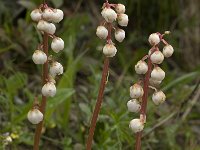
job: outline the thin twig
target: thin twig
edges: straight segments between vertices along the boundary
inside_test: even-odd
[[[105,57],[103,70],[102,75],[102,76],[99,92],[95,108],[93,114],[91,122],[91,127],[90,125],[89,133],[87,141],[86,149],[89,150],[91,150],[93,138],[95,129],[98,116],[98,115],[100,111],[101,106],[103,99],[104,92],[107,80],[107,78],[109,67],[109,58],[107,57]]]
[[[34,144],[34,150],[39,150],[39,145],[42,129],[43,125],[43,121],[41,121],[36,127],[35,133]],[[43,49],[44,53],[48,56],[48,34],[46,33],[44,33],[43,40]],[[43,77],[42,75],[43,81],[43,85],[46,84],[47,80],[46,80],[48,77],[48,60],[43,66]],[[40,110],[43,114],[44,116],[46,104],[46,99],[48,99],[44,96],[42,96],[42,102],[41,100]]]

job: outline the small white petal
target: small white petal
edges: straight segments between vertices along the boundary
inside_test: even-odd
[[[104,18],[107,22],[111,23],[116,20],[117,16],[117,14],[113,9],[109,8],[107,8],[105,7],[102,11],[101,13]]]
[[[53,62],[50,66],[50,75],[53,77],[57,76],[55,75],[59,75],[63,74],[63,66],[58,62]]]
[[[135,85],[134,83],[134,85],[130,87],[130,97],[134,99],[141,98],[143,96],[144,92],[142,86],[136,83]]]
[[[159,92],[155,92],[152,97],[152,100],[156,106],[157,105],[164,103],[165,99],[166,101],[166,97],[165,94],[161,91],[157,91]]]
[[[129,18],[128,20],[128,15],[124,14],[119,14],[117,18],[118,22],[119,25],[122,26],[127,26],[128,24]]]
[[[140,60],[140,62],[139,60],[135,66],[135,70],[137,74],[146,74],[146,73],[148,70],[148,66],[146,62],[142,60]]]
[[[54,13],[54,11],[52,9],[48,8],[46,8],[43,12],[42,16],[44,20],[48,21],[52,21]]]
[[[124,40],[125,36],[125,31],[121,29],[116,29],[115,34],[115,38],[118,42],[122,42]]]
[[[129,100],[127,103],[127,105],[128,111],[132,112],[136,112],[136,113],[140,111],[141,107],[141,106],[137,100],[135,99],[131,99],[133,100]]]
[[[37,109],[32,109],[28,112],[27,116],[28,120],[33,124],[39,124],[43,119],[43,114]]]
[[[36,9],[32,11],[30,15],[32,20],[38,22],[40,19],[41,21],[42,15],[42,13],[40,9]]]
[[[114,57],[115,56],[117,51],[116,47],[112,44],[106,44],[103,48],[103,52],[106,57]]]
[[[36,50],[33,55],[32,58],[33,62],[36,64],[43,64],[47,61],[47,57],[45,53],[44,52],[40,50]]]
[[[42,88],[42,95],[48,97],[54,97],[56,93],[56,85],[55,87],[54,83],[51,82],[47,82]]]
[[[169,57],[171,57],[174,52],[174,50],[172,46],[170,45],[166,45],[163,49],[163,55],[168,58]]]
[[[163,56],[162,52],[158,51],[156,51],[152,54],[151,54],[150,58],[152,62],[152,63],[157,64],[161,64],[162,63],[164,59],[164,54]]]
[[[108,35],[108,29],[107,31],[106,27],[102,26],[98,26],[96,31],[96,35],[101,39],[106,39]]]
[[[129,128],[135,133],[142,131],[144,128],[144,124],[142,123],[140,119],[135,119],[131,120],[131,121],[129,125]]]
[[[160,38],[158,34],[156,33],[152,33],[149,37],[148,42],[149,40],[149,42],[152,46],[156,45],[160,42]]]
[[[125,6],[122,4],[117,4],[115,8],[116,12],[120,14],[124,14],[126,9],[125,10]]]
[[[64,42],[61,38],[57,37],[53,39],[51,44],[51,48],[54,52],[58,53],[60,51],[64,49]]]
[[[159,67],[154,67],[153,71],[151,73],[151,78],[154,80],[158,81],[162,81],[165,77],[165,72]]]
[[[54,23],[58,23],[63,20],[64,16],[64,14],[62,10],[58,9],[54,9],[54,11],[53,9],[54,13],[52,17],[53,17],[52,20]]]

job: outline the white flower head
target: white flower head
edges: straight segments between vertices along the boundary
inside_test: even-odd
[[[142,131],[144,128],[144,123],[139,119],[134,119],[130,121],[129,128],[135,133]]]
[[[57,37],[55,38],[53,38],[51,45],[51,49],[55,52],[57,53],[62,50],[64,49],[64,42],[61,38]]]
[[[106,57],[114,57],[115,56],[117,51],[116,47],[112,44],[106,44],[103,48],[103,52]]]
[[[53,19],[54,11],[50,8],[46,8],[43,12],[42,16],[44,20],[48,21],[52,21]]]
[[[118,19],[118,24],[121,26],[127,26],[128,25],[128,21],[129,21],[128,15],[124,14],[118,14],[117,21]]]
[[[154,67],[153,71],[151,73],[151,78],[154,80],[158,81],[162,81],[165,77],[165,73],[161,68],[157,66],[158,67]]]
[[[38,30],[48,33],[53,35],[55,33],[56,29],[55,25],[52,23],[48,23],[47,21],[41,20],[40,20],[37,25]]]
[[[128,111],[132,112],[136,112],[136,113],[140,111],[141,107],[141,106],[137,100],[135,99],[131,99],[133,100],[129,100],[127,103],[127,105]]]
[[[174,52],[174,50],[172,46],[170,45],[166,45],[163,49],[163,55],[168,58],[169,57],[171,57]]]
[[[115,38],[118,42],[122,42],[124,40],[125,36],[125,31],[121,29],[116,29],[115,32]]]
[[[152,97],[152,100],[156,106],[157,105],[162,104],[166,99],[166,98],[165,94],[161,91],[158,91],[154,93]]]
[[[130,87],[130,97],[134,99],[141,98],[142,97],[144,93],[143,89],[141,85],[136,83],[135,85],[134,83],[134,85]]]
[[[53,11],[54,13],[52,17],[52,21],[55,23],[58,23],[63,20],[64,16],[64,14],[62,10],[58,9],[54,9]]]
[[[59,75],[63,74],[63,66],[58,62],[53,62],[50,66],[50,75],[53,77],[57,76],[55,75]]]
[[[30,110],[27,115],[28,120],[33,124],[39,124],[43,119],[43,115],[38,109],[34,108]]]
[[[157,51],[153,52],[153,54],[151,54],[150,58],[152,62],[152,63],[157,64],[161,64],[162,63],[164,59],[164,55],[162,53],[162,51],[161,53],[158,49]]]
[[[146,73],[148,70],[148,66],[146,62],[142,60],[140,60],[140,62],[139,60],[135,66],[135,70],[137,74],[146,74]]]
[[[56,87],[53,82],[47,82],[42,88],[42,95],[46,97],[54,97],[56,93]]]
[[[109,8],[107,8],[105,7],[102,11],[101,13],[103,17],[107,22],[111,23],[116,20],[117,16],[117,14],[113,9]]]
[[[116,12],[119,14],[124,14],[126,9],[125,10],[125,6],[122,4],[117,4],[115,8]]]
[[[107,31],[106,27],[102,26],[98,26],[96,30],[96,35],[101,39],[106,39],[108,35],[108,29]]]
[[[149,37],[148,42],[149,40],[149,43],[153,46],[159,44],[160,40],[160,38],[158,34],[156,33],[152,33]]]
[[[36,50],[32,56],[32,59],[35,64],[43,64],[47,61],[47,57],[45,53],[44,52],[40,50]]]
[[[38,22],[40,19],[41,21],[42,15],[42,11],[39,9],[34,9],[31,13],[30,15],[32,20]]]

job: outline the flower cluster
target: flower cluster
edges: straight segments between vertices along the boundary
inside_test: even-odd
[[[97,27],[96,34],[100,39],[107,39],[107,43],[103,48],[103,52],[106,57],[113,57],[116,55],[117,51],[117,50],[114,44],[111,39],[111,33],[113,28],[115,31],[114,35],[116,40],[119,42],[121,42],[124,40],[125,36],[125,32],[124,30],[119,28],[120,27],[114,27],[113,23],[114,23],[116,20],[118,24],[123,27],[128,25],[128,20],[129,22],[128,15],[125,14],[125,6],[122,4],[109,4],[107,0],[106,3],[103,4],[103,9],[101,13],[104,19],[103,23],[99,26]]]
[[[47,36],[51,38],[52,38],[51,47],[51,48],[56,54],[64,49],[64,42],[61,38],[57,37],[54,35],[56,31],[56,27],[53,23],[58,23],[63,19],[64,15],[63,11],[59,9],[55,9],[51,8],[46,4],[41,4],[39,8],[32,11],[30,15],[32,20],[36,22],[37,22],[37,29],[43,34],[49,35]],[[41,91],[43,96],[47,97],[51,97],[55,96],[56,92],[55,79],[56,75],[61,75],[63,72],[63,66],[58,62],[54,60],[53,60],[52,56],[50,57],[45,53],[43,44],[40,44],[33,54],[32,59],[35,64],[42,65],[49,63],[49,71],[48,78],[45,80],[47,81],[43,86]],[[34,107],[33,109],[29,111],[27,116],[29,121],[34,124],[37,124],[43,120],[43,115],[38,108],[39,107]]]
[[[146,107],[144,103],[147,99],[147,97],[144,97],[145,93],[147,94],[148,88],[151,88],[155,90],[155,91],[152,96],[152,100],[155,105],[159,105],[163,103],[166,99],[166,98],[165,94],[160,90],[158,90],[154,87],[157,87],[162,82],[165,77],[165,72],[157,65],[160,65],[163,61],[165,56],[166,58],[171,57],[174,51],[173,47],[166,42],[163,38],[164,34],[169,34],[171,32],[167,31],[163,34],[158,33],[154,33],[150,35],[148,40],[150,44],[152,47],[149,51],[149,53],[139,61],[137,63],[135,66],[135,70],[137,74],[141,75],[145,75],[145,80],[147,80],[147,82],[139,82],[130,87],[130,94],[131,100],[127,102],[127,107],[130,112],[135,112],[135,113],[139,112],[141,113],[140,118],[134,119],[130,122],[129,126],[135,134],[136,133],[142,131],[144,127],[144,123],[146,122],[146,116],[145,111]],[[164,47],[162,53],[159,49],[159,46],[160,42],[164,43]],[[148,58],[148,64],[144,61]],[[146,84],[147,89],[145,89],[145,85],[144,84]],[[152,67],[153,65],[153,69],[151,69]],[[143,87],[142,86],[143,83]]]

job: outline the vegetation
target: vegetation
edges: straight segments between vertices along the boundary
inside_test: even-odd
[[[128,15],[130,20],[127,28],[125,28],[127,35],[123,43],[117,44],[118,52],[116,56],[111,60],[108,83],[105,92],[104,101],[97,124],[94,137],[94,150],[107,150],[128,150],[134,147],[135,139],[128,126],[130,120],[137,116],[127,112],[126,104],[129,99],[129,87],[138,80],[134,70],[134,66],[139,59],[146,54],[149,49],[149,45],[147,41],[149,34],[158,31],[162,33],[167,30],[171,31],[172,35],[167,37],[170,44],[174,47],[175,51],[174,55],[163,63],[162,67],[165,71],[167,75],[160,88],[164,91],[167,97],[166,103],[156,108],[149,97],[148,112],[148,117],[144,132],[144,136],[142,140],[142,145],[143,149],[158,149],[167,150],[171,149],[180,150],[184,149],[189,150],[196,150],[200,149],[199,115],[200,81],[200,64],[199,43],[200,39],[199,34],[200,22],[199,18],[200,2],[197,0],[165,0],[161,1],[155,0],[150,1],[132,0],[112,0],[113,3],[122,3],[126,5]],[[63,75],[58,78],[57,86],[58,92],[54,98],[49,98],[46,111],[45,124],[42,137],[41,145],[41,149],[60,150],[68,150],[73,149],[78,150],[85,149],[85,145],[87,137],[91,117],[95,104],[101,78],[103,60],[103,56],[101,50],[104,44],[95,34],[95,30],[101,20],[100,11],[103,1],[83,0],[66,1],[62,0],[49,0],[49,5],[60,8],[65,12],[65,19],[57,26],[58,30],[57,34],[65,41],[65,48],[62,54],[56,55],[57,60],[62,63],[65,69]],[[30,15],[31,10],[40,4],[41,0],[31,0],[33,1],[20,0],[16,1],[10,0],[0,1],[0,117],[0,149],[24,150],[32,148],[35,126],[30,124],[27,119],[27,113],[31,107],[36,95],[41,100],[41,94],[39,95],[41,88],[41,67],[34,65],[31,58],[34,51],[42,40],[41,35],[35,31],[36,25],[31,22]],[[12,142],[5,142],[8,137],[12,137]]]

